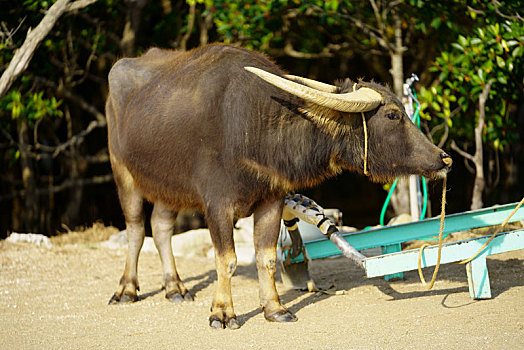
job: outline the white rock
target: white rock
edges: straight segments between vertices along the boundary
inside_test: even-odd
[[[175,256],[205,256],[210,248],[212,248],[212,243],[209,231],[208,229],[195,229],[197,230],[192,230],[179,234],[172,236],[172,246],[173,252]]]
[[[235,249],[237,257],[237,265],[249,265],[255,263],[255,255],[254,248],[253,244],[245,243],[235,243]],[[207,252],[206,257],[213,259],[215,255],[214,248],[211,247]]]
[[[127,237],[125,229],[111,236],[108,241],[102,242],[101,241],[100,246],[105,247],[112,249],[116,249],[124,247],[127,245]]]
[[[206,227],[186,232],[172,236],[172,246],[174,257],[186,257],[197,256],[214,258],[214,251],[209,231]],[[238,264],[251,264],[255,262],[253,240],[253,216],[241,219],[235,224],[234,235]],[[127,244],[127,236],[125,230],[110,237],[108,241],[103,242],[99,245],[112,249],[125,248]],[[141,251],[152,252],[157,250],[152,237],[146,237]]]
[[[144,252],[149,253],[153,253],[157,252],[157,249],[154,243],[154,241],[152,237],[145,237],[143,245],[141,251]]]
[[[411,215],[405,213],[403,214],[399,214],[401,215],[392,218],[387,224],[387,226],[392,226],[402,224],[409,223],[413,221]]]
[[[27,233],[11,233],[9,237],[6,238],[6,241],[18,243],[29,243],[33,244],[37,246],[43,246],[49,248],[53,246],[49,238],[41,234]]]
[[[105,247],[112,249],[126,248],[127,244],[127,234],[125,229],[113,235],[106,241],[100,243],[100,246]],[[152,237],[145,237],[141,251],[142,252],[157,252],[157,250]]]

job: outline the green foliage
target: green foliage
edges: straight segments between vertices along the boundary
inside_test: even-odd
[[[261,1],[254,0],[250,1],[235,2],[227,1],[213,1],[214,19],[217,33],[222,36],[225,43],[231,43],[240,40],[244,40],[247,48],[268,48],[268,43],[273,37],[273,33],[271,29],[275,29],[275,21],[269,21],[272,9],[272,1]]]
[[[502,16],[510,17],[522,9],[522,1],[442,0],[375,1],[376,10],[369,0],[193,0],[147,1],[146,7],[136,10],[136,2],[124,0],[99,0],[87,8],[64,14],[38,48],[28,68],[0,101],[0,145],[3,156],[0,166],[7,170],[0,177],[6,191],[24,191],[18,166],[11,167],[20,156],[23,142],[35,170],[37,187],[48,189],[72,177],[86,177],[110,170],[106,160],[102,165],[92,155],[106,153],[105,129],[96,129],[82,140],[68,144],[55,155],[54,151],[74,135],[82,134],[93,119],[93,112],[103,112],[107,88],[107,75],[112,64],[123,55],[138,55],[152,46],[179,49],[183,44],[188,50],[199,45],[204,41],[228,43],[266,52],[296,74],[306,74],[321,79],[342,78],[341,74],[391,83],[390,55],[395,39],[395,22],[398,17],[401,23],[405,72],[433,77],[437,82],[420,93],[426,118],[433,126],[447,121],[451,137],[465,141],[472,139],[480,91],[489,78],[495,80],[489,99],[484,139],[495,148],[506,147],[515,137],[514,123],[509,118],[510,105],[522,99],[523,54],[522,23],[505,22]],[[20,0],[0,9],[2,24],[0,40],[0,72],[4,69],[23,42],[29,29],[36,27],[55,0]],[[129,29],[131,18],[137,20],[132,48],[126,53],[122,51],[125,28]],[[81,168],[70,161],[76,153],[78,159],[86,159]],[[190,5],[195,7],[195,18],[191,27]],[[68,118],[60,118],[67,111]]]
[[[412,10],[411,14],[417,18],[414,24],[415,29],[419,30],[425,34],[430,34],[438,30],[441,42],[448,38],[450,34],[459,32],[462,28],[470,26],[472,21],[467,17],[467,3],[461,0],[436,1],[426,0],[409,0],[408,2],[411,6]]]
[[[524,24],[519,21],[504,21],[478,28],[469,36],[459,35],[458,40],[450,45],[449,51],[442,52],[430,70],[439,74],[437,83],[429,89],[422,89],[420,96],[422,103],[422,117],[431,120],[432,116],[438,118],[432,122],[440,123],[444,119],[451,128],[452,136],[471,140],[478,115],[478,102],[480,94],[489,80],[494,80],[486,105],[486,122],[483,137],[484,141],[496,149],[502,149],[516,139],[515,122],[510,119],[508,106],[522,99],[524,90]],[[456,113],[452,113],[456,108]]]
[[[31,121],[46,117],[60,117],[64,114],[62,112],[58,107],[61,105],[62,101],[58,100],[54,97],[48,98],[44,98],[44,91],[30,93],[26,95],[22,95],[20,91],[16,90],[12,90],[0,100],[0,108],[6,111],[10,112],[12,120],[13,119],[25,118]]]
[[[348,23],[339,15],[350,8],[354,8],[352,2],[348,1],[332,0],[328,1],[314,0],[251,0],[239,1],[217,0],[212,2],[213,19],[220,41],[227,43],[240,43],[246,47],[264,51],[268,51],[273,48],[282,48],[287,40],[292,41],[299,52],[310,53],[322,51],[329,41],[342,39],[345,31],[345,36],[355,32],[348,27]]]

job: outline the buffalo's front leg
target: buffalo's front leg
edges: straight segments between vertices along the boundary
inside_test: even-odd
[[[151,218],[151,224],[154,241],[158,251],[162,263],[163,273],[163,287],[165,290],[165,295],[167,299],[173,302],[192,301],[192,297],[182,282],[177,272],[175,261],[172,251],[171,240],[172,235],[176,218],[176,214],[167,209],[162,203],[156,201]]]
[[[260,303],[263,310],[265,318],[270,321],[283,322],[291,322],[297,320],[296,316],[284,307],[281,303],[275,284],[275,276],[277,261],[276,248],[280,226],[280,222],[282,214],[283,200],[263,203],[255,210],[254,217],[254,235],[255,253],[259,284]]]
[[[214,298],[211,309],[211,315],[209,319],[210,326],[214,328],[227,328],[235,329],[240,327],[234,311],[231,292],[231,279],[236,270],[237,262],[233,238],[233,217],[232,212],[224,208],[209,208],[206,211],[206,220],[209,228],[215,251],[215,259],[217,274],[217,285]]]

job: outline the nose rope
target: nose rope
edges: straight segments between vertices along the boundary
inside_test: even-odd
[[[431,244],[424,244],[420,247],[419,251],[418,264],[418,271],[421,282],[426,289],[431,290],[435,282],[438,271],[440,266],[442,246],[443,240],[443,234],[445,214],[447,178],[447,175],[443,179],[442,199],[441,204],[440,226],[438,239],[438,243],[437,262],[431,280],[428,284],[425,280],[422,271],[421,263],[423,250]]]
[[[364,173],[366,176],[370,176],[369,175],[367,164],[368,143],[368,138],[366,121],[365,119],[364,112],[361,112],[364,134]],[[354,83],[353,88],[354,91],[356,91],[356,87],[357,83]]]

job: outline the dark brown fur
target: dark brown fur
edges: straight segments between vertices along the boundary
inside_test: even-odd
[[[175,212],[189,207],[201,210],[205,214],[217,255],[218,285],[210,319],[212,326],[237,326],[230,294],[230,280],[236,266],[232,233],[233,219],[255,214],[255,242],[257,266],[261,285],[261,305],[268,320],[285,321],[294,320],[294,316],[281,305],[274,286],[275,252],[284,193],[302,188],[313,186],[345,169],[362,173],[364,136],[360,113],[354,114],[343,113],[310,104],[271,85],[244,69],[245,66],[254,66],[279,75],[285,73],[262,54],[223,45],[211,45],[188,52],[180,52],[152,49],[139,58],[123,59],[117,62],[109,74],[110,94],[106,104],[111,159],[120,198],[128,227],[128,234],[141,246],[143,218],[141,212],[141,199],[145,198],[160,207],[159,212]],[[384,103],[375,110],[365,113],[369,135],[369,172],[372,180],[381,181],[412,173],[433,176],[447,168],[441,159],[448,156],[430,142],[408,119],[400,102],[388,89],[378,84],[359,82],[357,88],[364,86],[375,89],[382,94]],[[123,295],[136,293],[136,265],[139,249],[131,248],[122,283],[114,297],[118,302]],[[164,268],[165,284],[174,283],[174,291],[184,297],[187,293],[176,273],[173,260],[172,267]],[[158,219],[158,235],[164,237],[174,218]],[[339,86],[339,92],[353,91],[353,83],[347,82]],[[157,245],[163,249],[168,240],[159,237]],[[170,265],[170,259],[167,252],[161,262]],[[399,119],[392,120],[386,116],[395,112]],[[166,287],[166,293],[174,293]]]

